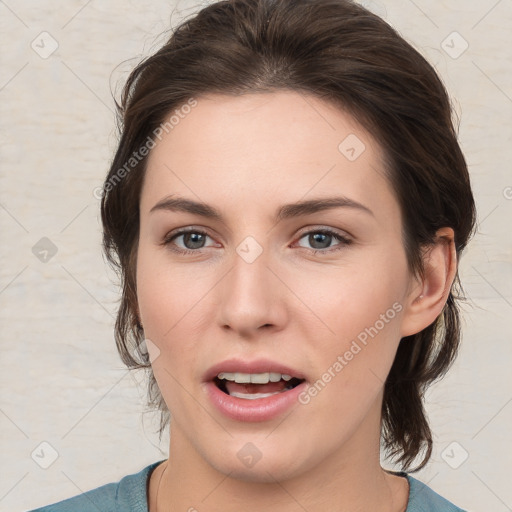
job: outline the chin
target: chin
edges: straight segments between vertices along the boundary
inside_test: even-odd
[[[309,470],[314,464],[305,457],[304,446],[300,447],[300,440],[297,438],[297,447],[291,446],[284,447],[281,442],[279,448],[272,442],[262,440],[259,444],[257,439],[253,443],[246,438],[240,441],[233,441],[227,446],[218,446],[216,452],[205,454],[205,461],[217,471],[237,480],[256,483],[271,483],[292,479]],[[302,455],[299,460],[298,454]],[[255,446],[260,446],[261,450]]]
[[[272,484],[290,479],[301,474],[300,468],[290,468],[287,463],[291,461],[292,457],[287,461],[265,461],[261,460],[252,467],[244,467],[241,463],[237,462],[230,464],[223,460],[215,469],[231,478],[242,481],[253,483],[264,483]]]

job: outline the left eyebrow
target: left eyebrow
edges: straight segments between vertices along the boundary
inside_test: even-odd
[[[284,205],[279,208],[276,217],[278,220],[282,220],[303,215],[309,215],[320,211],[343,207],[344,208],[350,208],[358,210],[374,216],[373,212],[369,208],[358,202],[343,196],[337,196],[335,197],[330,197],[317,199],[305,200]]]
[[[330,197],[299,201],[298,202],[286,204],[279,207],[275,216],[278,221],[300,216],[309,215],[322,211],[337,208],[349,208],[358,210],[374,216],[373,212],[366,206],[358,202],[343,196]],[[168,196],[160,201],[151,208],[150,213],[161,210],[186,212],[219,221],[224,222],[222,214],[214,207],[205,203],[181,197]]]

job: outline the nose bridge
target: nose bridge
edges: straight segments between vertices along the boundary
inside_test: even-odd
[[[268,324],[277,324],[283,319],[279,318],[281,309],[278,302],[282,299],[275,277],[268,267],[271,266],[270,251],[266,250],[254,237],[248,236],[236,247],[236,251],[233,255],[232,268],[225,277],[221,293],[220,320],[223,325],[227,325],[235,330],[246,331]]]

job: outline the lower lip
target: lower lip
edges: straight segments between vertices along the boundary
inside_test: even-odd
[[[210,400],[217,409],[226,416],[236,421],[249,422],[267,421],[276,418],[290,408],[295,404],[299,405],[298,398],[301,392],[305,390],[306,386],[305,380],[292,389],[275,394],[266,398],[252,399],[246,399],[230,396],[222,391],[212,382],[205,383],[206,391]]]

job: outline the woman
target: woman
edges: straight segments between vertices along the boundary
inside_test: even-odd
[[[164,47],[137,67],[129,77],[120,105],[122,132],[116,155],[104,184],[101,210],[106,254],[123,278],[123,294],[116,325],[116,340],[122,359],[129,367],[149,370],[149,401],[162,411],[161,434],[170,423],[169,459],[153,463],[141,472],[38,511],[115,510],[161,512],[168,510],[227,511],[231,510],[328,511],[378,510],[382,512],[461,511],[410,474],[429,462],[433,442],[422,401],[426,387],[445,373],[455,358],[460,340],[457,261],[474,228],[475,209],[467,168],[452,125],[449,97],[432,67],[383,20],[347,0],[231,0],[212,4],[178,27]],[[403,468],[399,473],[381,468],[380,446]]]

